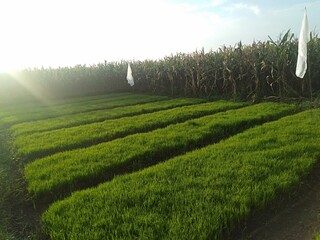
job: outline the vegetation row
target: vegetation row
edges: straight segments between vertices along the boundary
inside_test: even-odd
[[[155,163],[168,158],[171,156],[214,142],[247,128],[264,122],[274,120],[291,113],[295,111],[295,106],[286,104],[268,103],[260,104],[219,113],[187,121],[183,123],[172,125],[146,133],[136,134],[132,135],[112,141],[99,144],[91,147],[58,153],[29,163],[25,166],[25,177],[28,183],[28,188],[29,192],[36,196],[48,194],[57,193],[64,191],[70,192],[82,184],[94,183],[115,172],[119,169],[127,169],[135,165],[142,166]]]
[[[190,105],[200,103],[205,101],[199,99],[193,98],[177,98],[173,99],[141,104],[127,106],[108,109],[99,110],[62,116],[43,120],[39,120],[17,124],[12,126],[11,129],[14,136],[31,134],[31,133],[48,131],[63,128],[71,127],[90,123],[99,122],[110,119],[115,119],[127,116],[131,116],[138,115],[144,113],[149,113],[181,106]]]
[[[250,215],[254,210],[263,208],[280,194],[287,192],[305,176],[320,158],[319,142],[320,138],[320,110],[310,110],[253,128],[219,143],[171,159],[165,162],[136,173],[117,177],[111,181],[94,188],[74,193],[71,197],[54,203],[42,217],[43,224],[51,239],[168,239],[220,239]],[[47,181],[43,177],[65,172],[64,179],[75,172],[74,166],[79,166],[79,177],[86,171],[94,175],[94,163],[101,167],[109,161],[115,161],[114,156],[128,156],[126,149],[132,147],[133,152],[149,151],[147,144],[152,145],[149,137],[153,134],[153,140],[158,149],[164,148],[158,142],[169,145],[174,143],[183,145],[184,138],[176,127],[174,134],[168,131],[174,127],[167,127],[168,142],[155,134],[165,130],[135,136],[149,136],[143,144],[143,149],[137,147],[133,137],[124,144],[124,139],[108,143],[117,145],[119,151],[113,156],[96,161],[95,157],[108,145],[96,146],[96,152],[83,156],[79,151],[77,155],[68,153],[70,160],[58,155],[35,162],[27,168],[27,178],[31,181],[30,190],[41,191],[39,185]],[[234,127],[241,118],[248,119],[266,116],[277,110],[276,104],[264,104],[222,113],[226,118],[224,123],[231,122]],[[191,125],[201,129],[201,120],[180,124],[187,137],[193,137]],[[216,118],[204,117],[205,126],[211,125],[211,131],[217,132],[211,123]],[[34,184],[31,179],[44,169],[48,169]],[[47,166],[57,164],[61,166],[57,172]],[[88,150],[81,150],[83,154],[89,153]],[[147,158],[152,159],[154,155],[149,154]],[[104,154],[109,155],[111,147]],[[279,105],[284,111],[285,105]],[[57,181],[62,179],[57,177]]]
[[[1,117],[1,121],[5,124],[9,124],[10,125],[25,122],[36,120],[45,119],[51,118],[59,116],[76,114],[77,113],[88,112],[101,109],[106,109],[130,105],[134,105],[139,103],[143,103],[155,101],[168,100],[168,98],[163,96],[142,95],[132,94],[129,95],[125,94],[112,98],[103,98],[85,103],[83,102],[77,102],[70,104],[65,104],[52,107],[48,106],[41,108],[33,108],[36,109],[32,112],[25,112],[19,113],[19,110],[16,114],[12,114],[12,111],[8,111],[8,115]]]
[[[102,142],[111,140],[120,137],[139,132],[145,132],[157,128],[164,127],[170,124],[184,121],[189,119],[211,114],[228,109],[241,107],[245,105],[244,103],[231,102],[225,101],[216,101],[218,102],[213,102],[181,107],[150,113],[134,116],[94,123],[68,128],[59,129],[51,131],[15,137],[14,144],[17,149],[17,153],[24,158],[31,159],[66,150],[93,145]]]
[[[92,103],[90,104],[96,103],[116,100],[125,98],[133,95],[133,93],[128,92],[126,93],[113,93],[101,95],[85,97],[74,98],[62,99],[51,100],[45,101],[37,100],[39,101],[25,101],[27,102],[12,105],[8,104],[4,104],[0,105],[0,118],[20,114],[30,114],[48,110],[51,107],[58,108],[73,107],[71,106],[78,107],[76,106]]]

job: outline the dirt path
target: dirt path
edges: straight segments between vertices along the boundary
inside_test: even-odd
[[[307,179],[302,184],[300,188],[291,196],[278,203],[278,206],[268,212],[264,213],[259,216],[255,216],[248,222],[247,227],[244,233],[238,235],[237,239],[260,240],[308,240],[315,239],[315,235],[320,234],[320,166],[317,166]]]

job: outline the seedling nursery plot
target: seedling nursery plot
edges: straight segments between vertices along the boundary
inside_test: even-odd
[[[108,97],[105,95],[99,95],[90,97],[82,98],[84,97],[78,98],[74,98],[58,100],[48,100],[44,102],[40,101],[32,102],[32,101],[16,104],[10,104],[6,105],[5,103],[1,102],[0,103],[0,118],[6,117],[7,116],[11,116],[18,113],[22,114],[23,113],[31,113],[39,111],[41,109],[46,107],[50,105],[56,105],[54,106],[70,104],[76,102],[79,104],[82,102],[87,102],[89,101],[102,99],[106,100],[109,97],[114,99],[115,98],[119,95],[125,96],[127,94],[123,93],[114,93],[112,94],[108,94]],[[127,93],[128,96],[132,93]]]
[[[103,96],[78,98],[64,102],[52,102],[48,104],[24,104],[1,109],[0,122],[7,128],[1,127],[12,137],[6,141],[12,145],[11,159],[18,163],[26,183],[26,190],[36,209],[43,208],[40,223],[43,232],[39,238],[62,239],[220,239],[245,221],[254,209],[263,208],[280,194],[287,192],[309,173],[320,157],[319,141],[320,133],[319,123],[320,110],[310,110],[298,113],[299,108],[293,104],[267,102],[251,105],[247,103],[230,101],[209,101],[187,98],[174,98],[128,93],[116,93]],[[42,207],[44,199],[49,199],[50,205]]]
[[[293,112],[295,108],[293,105],[270,103],[264,103],[235,110],[231,110],[187,121],[183,123],[175,124],[146,133],[131,135],[127,137],[81,149],[59,153],[40,159],[38,159],[26,165],[25,172],[26,178],[29,185],[28,190],[35,195],[41,195],[74,188],[78,183],[85,182],[90,182],[112,173],[117,168],[127,168],[134,164],[144,164],[161,159],[165,159],[175,154],[181,153],[208,143],[216,141],[255,124],[278,118],[282,116]]]
[[[48,110],[48,107],[54,107],[55,109],[59,109],[59,107],[65,108],[69,106],[70,107],[83,106],[87,104],[92,104],[102,102],[113,101],[129,97],[133,93],[112,93],[107,95],[100,95],[88,97],[74,98],[58,100],[49,100],[43,101],[29,102],[12,105],[5,106],[2,104],[0,112],[0,117],[2,118],[19,114],[35,114],[35,113]]]
[[[229,231],[247,217],[253,209],[262,207],[272,200],[276,195],[287,191],[309,172],[312,167],[320,158],[320,126],[318,122],[320,118],[320,110],[304,112],[253,128],[219,143],[171,159],[165,162],[136,173],[117,177],[112,181],[88,190],[77,192],[67,199],[54,203],[42,217],[43,222],[52,239],[104,239],[107,235],[107,239],[220,239],[224,231]]]
[[[106,141],[133,133],[147,131],[156,128],[163,127],[171,123],[175,123],[179,122],[224,110],[243,106],[245,104],[222,101],[200,104],[196,105],[180,107],[147,114],[143,114],[131,117],[126,117],[118,119],[95,123],[69,128],[65,128],[41,133],[37,133],[25,136],[20,136],[16,138],[15,144],[18,154],[25,158],[31,158],[34,156],[40,156],[65,150],[96,144],[103,141]]]
[[[204,102],[204,100],[192,98],[179,98],[177,99],[173,99],[154,102],[113,108],[111,109],[105,109],[63,116],[48,119],[22,123],[13,125],[12,130],[14,136],[23,135],[27,135],[31,133],[48,131],[63,128],[82,125],[91,123],[95,122],[99,122],[110,119],[114,119],[126,116],[130,116],[137,115],[144,113],[148,113],[172,108],[182,106],[191,105],[199,103]]]
[[[52,106],[47,106],[38,110],[31,112],[18,112],[12,115],[2,117],[1,120],[4,124],[12,125],[13,124],[35,120],[44,119],[65,115],[68,115],[77,113],[95,111],[93,110],[112,108],[123,106],[132,105],[140,103],[144,103],[148,102],[165,100],[169,98],[164,96],[140,95],[136,95],[130,94],[128,97],[125,93],[124,96],[119,95],[114,98],[100,99],[86,102],[74,103],[64,105]]]

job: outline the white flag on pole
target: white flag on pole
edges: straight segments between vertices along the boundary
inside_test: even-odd
[[[303,78],[306,72],[307,68],[307,43],[308,43],[310,39],[309,35],[308,22],[307,13],[306,9],[305,9],[302,25],[299,38],[298,47],[298,56],[296,70],[296,76],[300,78]]]
[[[132,72],[131,67],[129,62],[127,72],[127,80],[131,87],[132,86],[134,85],[134,80],[132,74]]]

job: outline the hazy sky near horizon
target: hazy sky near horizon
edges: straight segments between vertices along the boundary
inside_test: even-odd
[[[320,23],[320,0],[301,1],[297,0],[263,0],[259,1],[245,0],[97,0],[0,0],[0,71],[24,68],[45,67],[72,66],[78,64],[85,64],[90,65],[106,61],[156,59],[180,52],[192,52],[203,47],[206,51],[215,50],[224,45],[233,46],[241,40],[244,44],[249,44],[256,40],[266,41],[269,35],[274,40],[289,29],[298,37],[305,7],[307,7],[310,31],[319,33]]]

